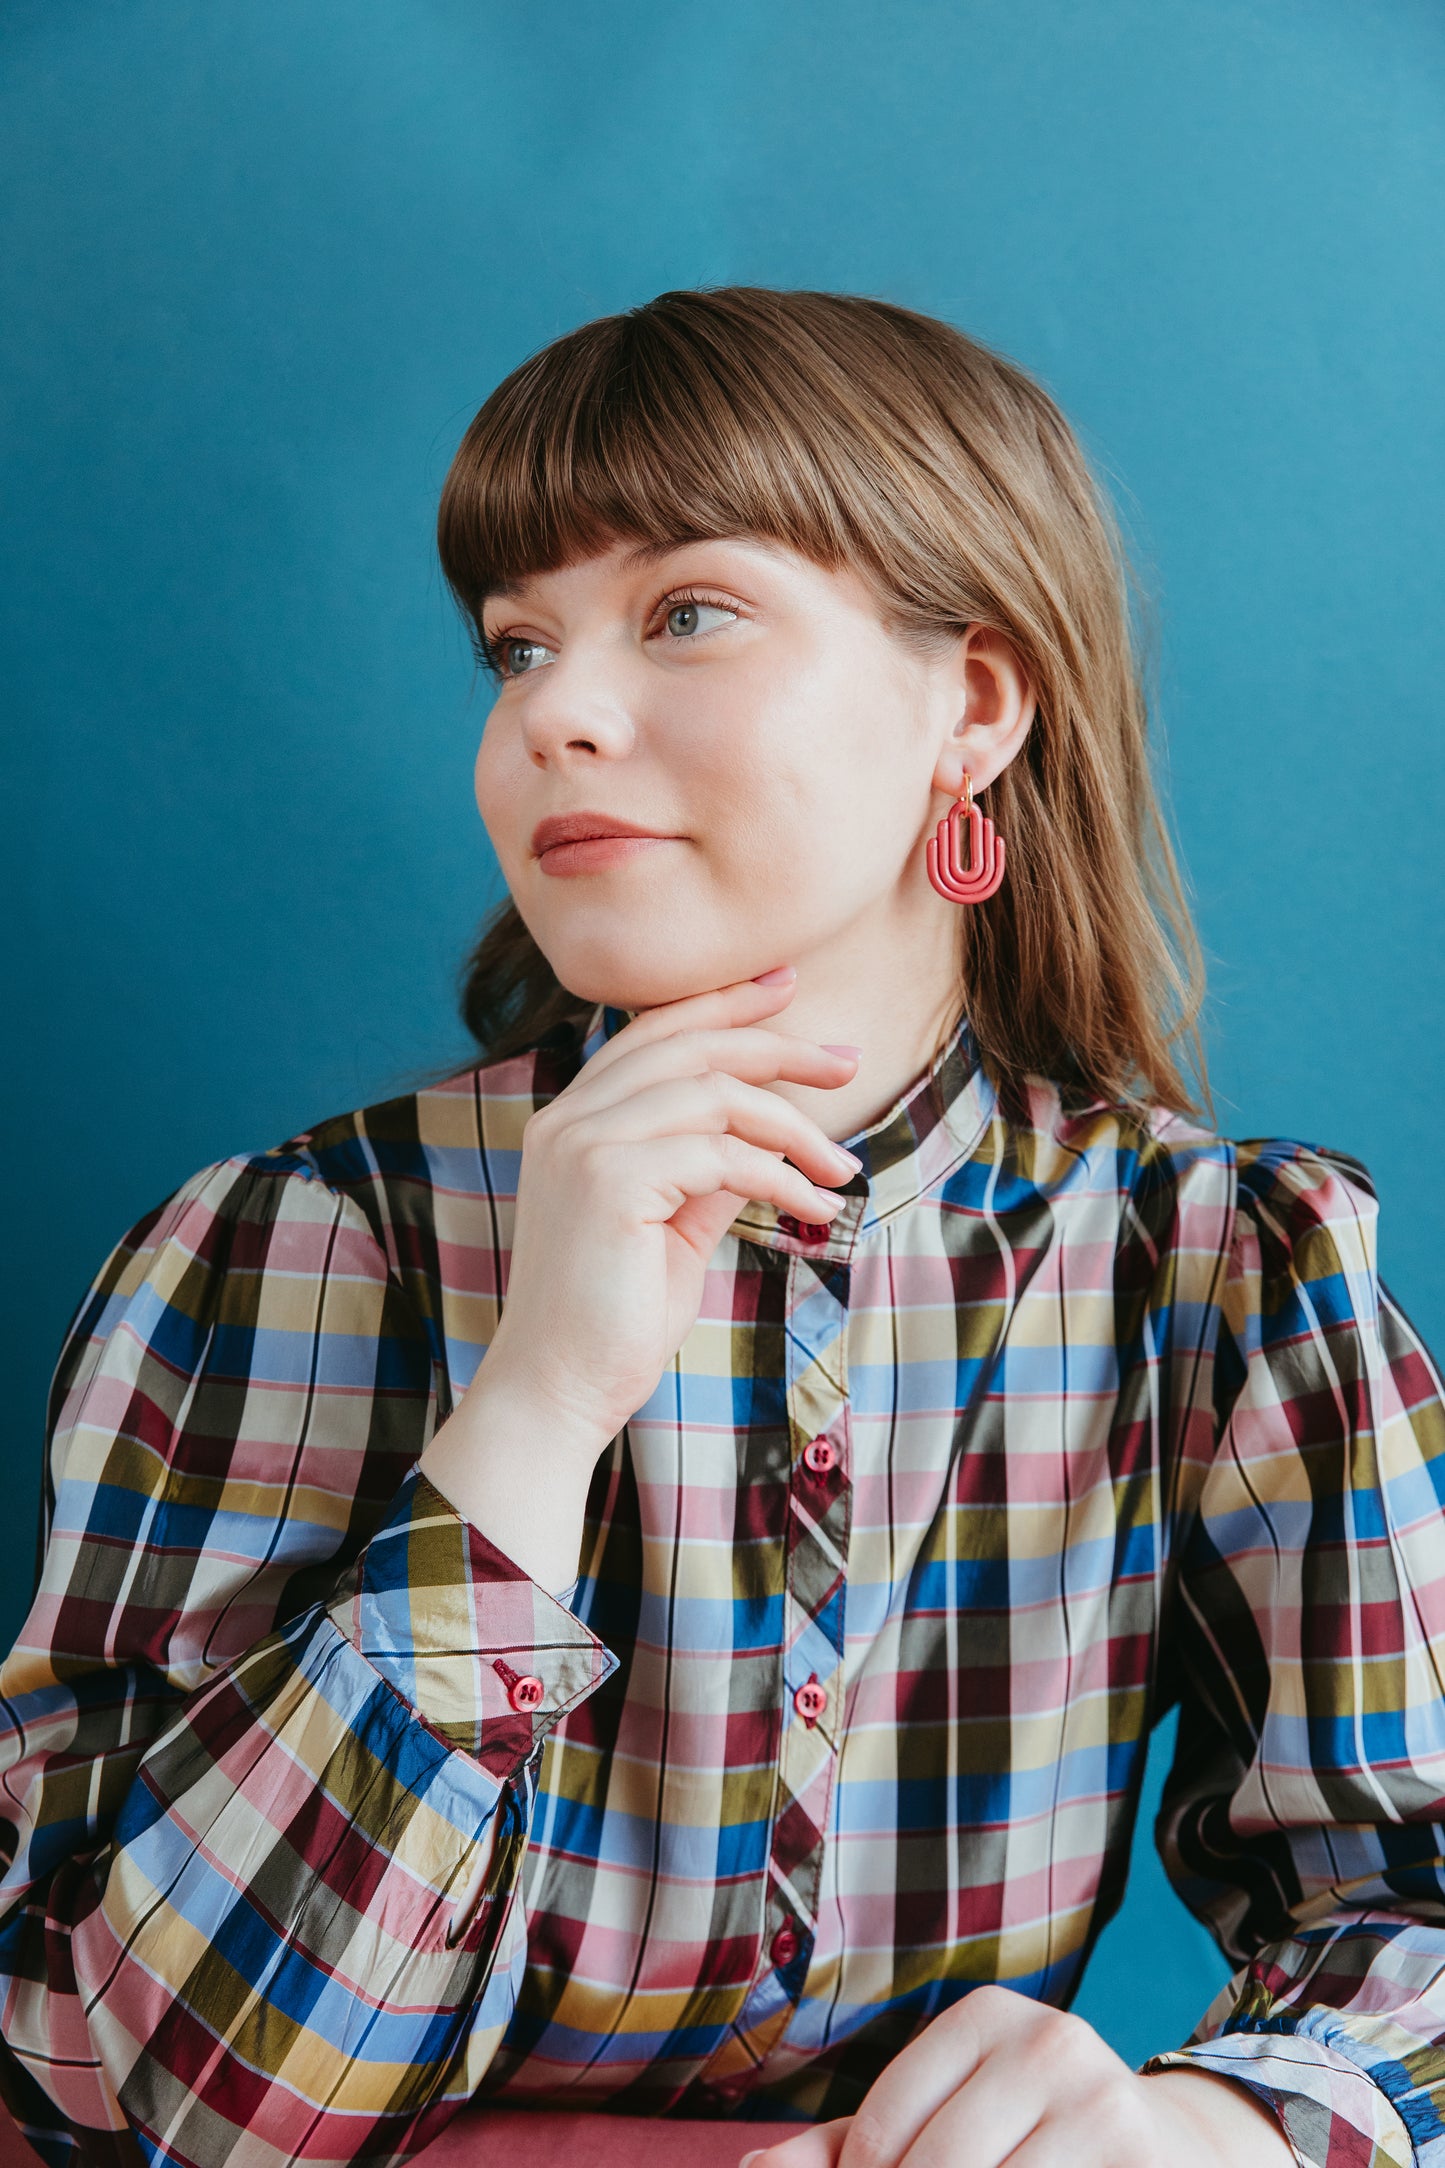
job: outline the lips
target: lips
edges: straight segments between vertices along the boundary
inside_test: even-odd
[[[539,823],[531,838],[531,849],[537,857],[554,846],[602,837],[648,837],[665,839],[665,832],[656,831],[621,818],[601,813],[580,812],[559,816],[551,816]]]

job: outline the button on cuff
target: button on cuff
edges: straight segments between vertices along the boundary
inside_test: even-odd
[[[618,1659],[573,1611],[562,1606],[473,1525],[414,1463],[403,1480],[384,1523],[336,1582],[324,1608],[334,1627],[434,1736],[475,1759],[498,1781],[510,1775],[548,1727],[618,1669]],[[517,1708],[509,1689],[522,1676],[541,1678],[542,1692],[537,1706]]]
[[[545,1681],[536,1674],[518,1672],[504,1657],[493,1657],[491,1667],[498,1677],[504,1690],[508,1707],[519,1714],[531,1715],[542,1709],[548,1698],[548,1688]],[[552,1713],[556,1713],[555,1700]]]

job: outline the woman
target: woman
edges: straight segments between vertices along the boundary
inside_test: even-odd
[[[440,506],[441,560],[499,688],[477,756],[476,797],[511,896],[477,950],[465,1001],[484,1059],[461,1075],[200,1173],[122,1240],[75,1319],[55,1381],[38,1594],[3,1676],[9,1841],[0,1928],[4,2096],[45,2157],[200,2163],[411,2158],[470,2097],[811,2124],[761,2156],[770,2168],[1393,2162],[1445,2158],[1445,1923],[1440,1860],[1443,1402],[1429,1355],[1377,1277],[1374,1190],[1359,1161],[1296,1139],[1219,1137],[1173,1061],[1199,1010],[1198,952],[1152,791],[1119,555],[1102,502],[1057,408],[1024,373],[940,323],[865,299],[739,289],[671,295],[558,340],[492,394],[459,448]],[[1065,2006],[1121,1893],[1150,1726],[1177,1703],[1180,1738],[1160,1835],[1171,1876],[1241,1968],[1190,2044],[1132,2073]]]

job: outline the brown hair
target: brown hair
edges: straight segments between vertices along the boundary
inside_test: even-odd
[[[961,994],[987,1074],[1011,1106],[1029,1072],[1110,1101],[1198,1113],[1170,1050],[1184,1036],[1207,1100],[1209,1089],[1197,1020],[1204,996],[1203,959],[1148,766],[1146,701],[1131,620],[1127,569],[1114,518],[1069,426],[1048,394],[1017,365],[939,320],[867,297],[735,287],[677,291],[578,328],[532,356],[492,393],[466,432],[443,486],[437,529],[442,569],[479,646],[484,598],[501,584],[576,561],[619,540],[666,544],[745,534],[786,544],[827,569],[848,565],[870,581],[895,632],[927,641],[986,624],[1012,641],[1038,693],[1037,712],[1022,750],[989,787],[986,807],[1007,843],[1007,879],[990,900],[958,909]],[[502,1058],[577,1022],[591,1010],[559,982],[508,898],[486,924],[463,979],[462,1016],[489,1058]]]

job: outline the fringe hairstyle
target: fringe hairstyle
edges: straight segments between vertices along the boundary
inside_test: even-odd
[[[1131,624],[1128,572],[1115,520],[1068,424],[1048,394],[1017,365],[939,320],[874,299],[818,291],[731,287],[667,292],[642,306],[585,324],[531,356],[492,393],[467,430],[444,482],[437,523],[441,566],[482,658],[482,602],[496,587],[577,561],[619,540],[659,544],[741,535],[783,543],[825,568],[850,567],[871,583],[891,629],[927,643],[982,623],[1011,640],[1039,696],[1022,751],[989,786],[987,808],[1007,842],[1008,878],[989,901],[958,909],[960,992],[986,1070],[1006,1106],[1018,1106],[1027,1074],[1143,1112],[1151,1103],[1198,1115],[1171,1050],[1182,1037],[1207,1101],[1210,1093],[1197,1018],[1205,996],[1202,954],[1149,770],[1147,703]],[[487,921],[464,973],[461,1014],[487,1059],[498,1059],[578,1025],[590,1009],[558,981],[508,897]]]

